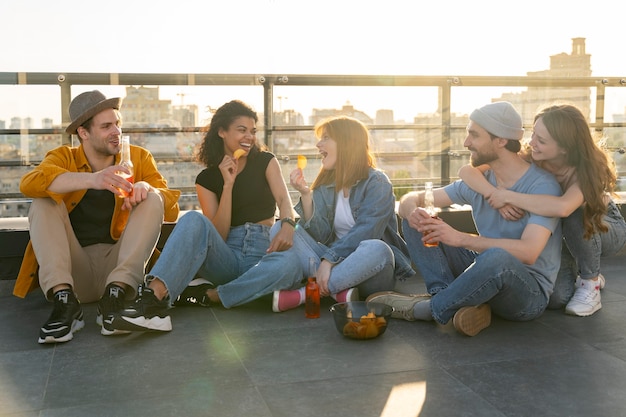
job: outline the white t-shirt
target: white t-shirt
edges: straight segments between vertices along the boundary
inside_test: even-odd
[[[345,198],[341,189],[337,195],[337,202],[335,211],[334,226],[335,233],[337,238],[341,238],[347,233],[348,233],[355,223],[355,221],[352,215],[351,210],[349,203],[349,196]]]

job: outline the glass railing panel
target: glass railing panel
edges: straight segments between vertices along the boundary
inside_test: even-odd
[[[435,87],[396,86],[392,87],[372,86],[304,86],[274,85],[273,90],[273,105],[275,116],[273,121],[275,126],[302,125],[313,125],[323,118],[340,113],[354,117],[369,125],[413,124],[415,117],[421,114],[437,113],[439,88]]]
[[[60,89],[58,85],[0,85],[0,96],[3,100],[0,104],[2,110],[0,120],[0,129],[34,129],[51,128],[56,124],[60,124],[61,120],[60,93]]]

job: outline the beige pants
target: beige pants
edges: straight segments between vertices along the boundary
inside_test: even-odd
[[[39,283],[47,299],[51,298],[50,290],[59,284],[68,284],[72,286],[79,300],[85,303],[93,302],[100,299],[106,286],[112,282],[121,282],[130,286],[126,293],[126,298],[134,298],[137,286],[143,282],[145,267],[158,241],[164,216],[164,207],[160,194],[149,192],[148,198],[133,208],[126,227],[119,240],[114,244],[98,244],[82,247],[74,234],[66,208],[63,203],[57,204],[51,198],[34,198],[31,206],[29,216],[30,237],[39,266]]]

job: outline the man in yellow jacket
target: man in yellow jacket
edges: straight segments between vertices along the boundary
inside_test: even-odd
[[[23,194],[33,199],[29,213],[30,241],[28,245],[14,289],[15,296],[23,297],[39,285],[47,298],[54,302],[53,312],[40,330],[39,343],[67,342],[73,338],[73,334],[84,326],[81,302],[98,302],[97,319],[103,335],[120,333],[108,326],[109,316],[123,307],[124,299],[134,297],[138,285],[143,282],[144,270],[157,244],[163,220],[176,222],[179,210],[178,201],[180,191],[167,189],[167,180],[159,173],[154,159],[148,150],[137,146],[130,146],[131,161],[134,167],[133,183],[121,176],[130,172],[120,165],[121,135],[120,98],[107,98],[100,92],[96,90],[80,94],[71,101],[69,108],[71,123],[65,132],[79,136],[79,147],[60,146],[48,153],[40,164],[21,179],[20,189]],[[129,197],[122,197],[122,190],[130,193]]]

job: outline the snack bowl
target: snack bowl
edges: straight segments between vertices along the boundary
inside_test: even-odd
[[[353,301],[334,304],[330,309],[333,315],[335,326],[339,333],[348,338],[362,340],[375,338],[383,334],[386,330],[393,308],[387,305],[373,302],[357,301]]]

